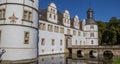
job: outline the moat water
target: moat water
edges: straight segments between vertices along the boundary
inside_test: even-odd
[[[99,55],[97,58],[91,57],[90,57],[86,55],[86,57],[78,57],[75,55],[61,54],[56,54],[58,55],[54,55],[40,56],[38,60],[38,61],[31,63],[27,63],[30,64],[112,64],[112,63],[116,58],[116,56],[113,56],[113,58],[104,58],[104,57]]]

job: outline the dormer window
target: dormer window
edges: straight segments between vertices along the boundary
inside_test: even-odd
[[[57,23],[57,16],[58,18],[57,14],[56,10],[57,12],[56,5],[53,3],[52,3],[48,6],[47,13],[47,20],[54,23]]]

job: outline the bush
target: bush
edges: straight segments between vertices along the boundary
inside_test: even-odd
[[[117,61],[116,59],[112,64],[120,64],[120,57],[118,59],[117,57]]]

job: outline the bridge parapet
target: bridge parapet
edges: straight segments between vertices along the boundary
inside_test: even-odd
[[[112,49],[110,48],[115,49],[120,49],[120,46],[105,46],[93,45],[95,46],[91,45],[73,45],[70,47],[68,48],[75,48],[84,49],[82,48],[86,49],[90,49],[88,48],[93,49],[91,48],[96,49],[94,48],[99,49]]]

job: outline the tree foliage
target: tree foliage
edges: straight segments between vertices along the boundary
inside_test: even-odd
[[[98,31],[99,37],[98,35],[99,39],[99,44],[104,45],[104,44],[111,45],[116,45],[120,44],[120,19],[115,18],[117,17],[112,17],[109,22],[97,21],[98,25],[98,29],[99,33]]]

